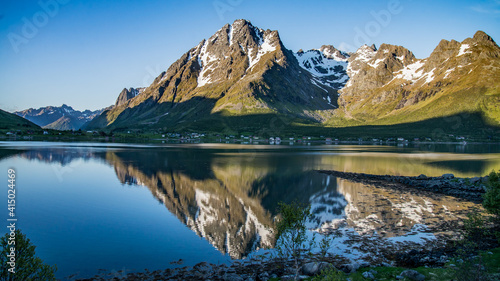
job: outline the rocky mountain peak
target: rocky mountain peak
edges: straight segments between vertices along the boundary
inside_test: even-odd
[[[130,87],[132,88],[126,89],[128,88],[124,88],[119,95],[115,103],[115,106],[120,106],[127,103],[129,100],[135,97],[141,93],[146,88],[137,88],[137,89]]]
[[[477,42],[492,42],[496,44],[494,40],[487,34],[483,31],[478,31],[474,34],[473,39]]]
[[[334,46],[330,45],[324,45],[320,47],[319,51],[322,52],[325,57],[329,59],[334,59],[338,61],[345,60],[347,60],[349,56],[348,54],[337,49]]]

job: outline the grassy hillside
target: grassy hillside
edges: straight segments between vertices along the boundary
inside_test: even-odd
[[[40,129],[40,127],[29,121],[25,119],[14,114],[9,113],[0,109],[0,131],[2,131],[21,130],[23,131],[28,130]]]

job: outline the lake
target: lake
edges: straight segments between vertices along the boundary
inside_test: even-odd
[[[109,272],[155,270],[178,266],[192,266],[200,262],[227,263],[234,259],[241,259],[266,247],[273,247],[275,241],[270,229],[279,202],[299,202],[311,204],[314,217],[309,223],[309,228],[318,230],[327,226],[341,228],[361,236],[377,236],[388,241],[401,241],[414,238],[431,239],[437,235],[440,223],[462,217],[475,204],[444,196],[425,196],[377,188],[319,173],[314,170],[326,170],[412,176],[423,174],[433,177],[452,172],[457,177],[483,176],[500,168],[500,147],[496,145],[426,145],[392,146],[329,145],[308,146],[213,144],[137,144],[26,142],[0,142],[0,168],[7,189],[8,168],[16,170],[16,212],[19,227],[36,246],[37,255],[49,264],[57,264],[59,279],[76,273],[78,277],[89,277],[105,270]],[[7,200],[0,200],[4,218],[8,219]],[[342,251],[346,248],[339,243],[331,251]],[[353,258],[357,251],[348,251]]]

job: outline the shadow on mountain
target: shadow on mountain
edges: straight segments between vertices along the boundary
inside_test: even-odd
[[[462,113],[444,117],[433,118],[421,121],[391,125],[368,125],[340,128],[336,128],[335,131],[339,136],[368,138],[373,137],[404,137],[408,138],[412,137],[427,138],[434,140],[447,139],[456,141],[456,137],[462,136],[474,139],[479,138],[485,139],[500,140],[500,124],[492,125],[492,122],[485,117],[482,113],[478,112],[472,113]]]
[[[212,132],[235,135],[245,133],[250,133],[265,137],[284,135],[311,135],[318,136],[323,135],[346,138],[395,138],[399,137],[410,138],[429,138],[433,140],[451,140],[456,141],[458,137],[466,137],[467,139],[500,140],[500,124],[494,124],[480,112],[470,113],[463,113],[450,116],[434,118],[415,122],[391,125],[364,125],[348,127],[326,127],[319,123],[298,114],[282,113],[257,112],[253,110],[243,108],[240,115],[233,115],[227,111],[211,113],[217,100],[206,98],[194,97],[187,101],[179,103],[163,103],[152,107],[153,101],[143,103],[136,107],[127,109],[121,113],[117,121],[108,128],[119,131],[134,129],[139,129],[145,132],[160,129],[167,131],[193,132]]]

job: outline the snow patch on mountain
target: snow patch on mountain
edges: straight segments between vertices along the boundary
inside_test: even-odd
[[[276,50],[276,46],[273,46],[270,40],[269,36],[267,36],[263,39],[259,35],[259,43],[258,50],[255,55],[253,55],[254,51],[253,49],[249,48],[248,53],[249,61],[249,65],[248,69],[250,70],[259,62],[263,55],[272,52]]]
[[[234,30],[232,25],[229,26],[228,37],[229,45],[231,46],[233,43],[233,30]]]
[[[294,54],[298,61],[301,67],[308,71],[314,76],[319,77],[323,77],[333,75],[338,73],[338,66],[345,70],[347,67],[347,60],[339,58],[337,59],[330,59],[325,56],[320,51],[316,50],[311,50],[303,53],[296,53]]]
[[[395,75],[394,79],[401,79],[408,80],[414,82],[415,82],[420,79],[423,75],[423,71],[422,67],[424,66],[424,62],[422,61],[418,61],[414,63],[409,65],[408,65],[397,73],[397,75]]]
[[[364,45],[356,51],[356,60],[362,61],[363,62],[368,63],[372,60],[376,53],[372,48],[366,45]]]
[[[451,73],[452,72],[456,69],[454,68],[450,69],[448,69],[445,73],[444,79],[448,78],[448,77]]]
[[[310,80],[312,84],[313,84],[319,88],[327,93],[329,93],[327,92],[329,91],[324,88],[318,85],[318,83],[313,79]]]
[[[468,53],[472,53],[472,51],[468,50],[470,47],[470,45],[468,44],[462,44],[460,48],[459,52],[457,56],[461,56]]]
[[[380,65],[379,64],[385,61],[385,58],[381,58],[383,59],[378,59],[374,62],[370,63],[367,64],[374,68],[376,68]]]
[[[198,87],[201,87],[207,84],[214,82],[210,76],[209,74],[216,66],[215,62],[219,59],[213,55],[209,52],[207,51],[208,43],[209,42],[205,42],[203,46],[199,55],[199,62],[201,67],[201,71],[197,79]]]

